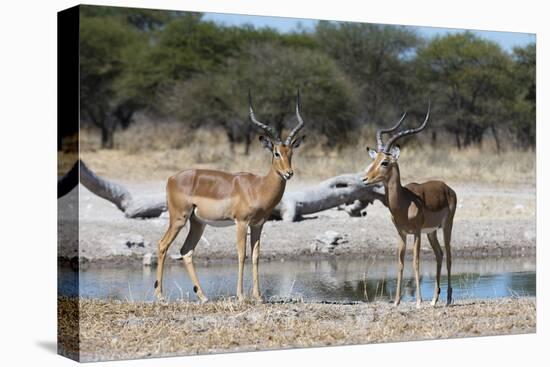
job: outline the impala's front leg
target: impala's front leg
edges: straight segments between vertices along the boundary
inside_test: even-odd
[[[398,264],[399,268],[398,271],[397,286],[394,304],[396,306],[400,305],[401,295],[401,286],[404,267],[405,254],[406,250],[406,233],[399,232],[398,249]]]
[[[237,292],[237,297],[240,301],[244,300],[243,285],[243,280],[244,266],[246,254],[246,244],[247,230],[248,224],[244,222],[237,222],[237,243],[238,259],[239,267],[238,271]]]
[[[251,246],[253,278],[253,297],[257,300],[261,300],[261,295],[259,287],[259,275],[258,270],[260,250],[260,241],[262,226],[255,227],[251,226]]]
[[[421,232],[414,233],[413,265],[415,274],[416,292],[416,305],[418,309],[421,305],[422,300],[420,284],[419,269],[419,262],[421,238]]]

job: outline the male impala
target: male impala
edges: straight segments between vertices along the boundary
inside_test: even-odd
[[[426,233],[431,246],[435,254],[437,266],[436,271],[436,281],[432,304],[436,305],[440,292],[440,278],[443,254],[442,250],[437,238],[437,229],[442,227],[446,254],[446,261],[448,278],[447,305],[452,302],[451,274],[451,250],[450,246],[453,221],[457,200],[455,192],[442,181],[429,181],[421,184],[411,183],[403,187],[401,183],[398,162],[400,151],[399,147],[394,145],[398,139],[418,133],[426,127],[430,111],[429,106],[425,119],[421,126],[415,129],[405,130],[395,134],[384,144],[382,140],[382,133],[391,133],[399,128],[406,115],[394,126],[385,130],[379,130],[376,134],[378,147],[376,151],[367,148],[369,154],[373,161],[367,168],[363,181],[367,184],[383,183],[386,194],[386,203],[391,213],[393,222],[399,235],[398,250],[399,271],[397,281],[397,287],[394,305],[399,305],[401,298],[401,287],[404,264],[407,234],[414,234],[414,245],[413,258],[416,286],[416,298],[417,308],[422,302],[419,277],[419,257],[421,238],[421,233]]]
[[[200,169],[185,170],[169,178],[166,187],[169,216],[169,227],[158,244],[159,255],[155,290],[158,298],[162,300],[162,283],[164,263],[167,251],[181,229],[190,220],[190,230],[180,251],[188,273],[194,285],[193,289],[202,303],[206,302],[207,298],[201,288],[193,264],[193,252],[204,231],[205,225],[224,226],[236,224],[237,233],[238,271],[237,296],[239,300],[243,300],[243,272],[245,259],[247,230],[250,226],[253,273],[253,297],[261,300],[258,275],[258,265],[260,249],[260,237],[263,225],[283,195],[286,183],[293,175],[291,163],[293,150],[299,146],[304,136],[294,139],[304,125],[300,112],[300,98],[299,91],[296,100],[296,115],[298,123],[284,142],[273,127],[263,124],[255,118],[249,92],[249,116],[252,123],[263,130],[268,137],[260,136],[260,140],[263,146],[272,152],[271,166],[267,175],[261,176],[250,173],[228,173],[220,171]]]

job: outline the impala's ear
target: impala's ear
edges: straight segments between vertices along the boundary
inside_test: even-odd
[[[293,149],[298,148],[301,144],[305,138],[306,136],[304,135],[302,136],[297,138],[293,141],[292,141],[291,145]]]
[[[398,160],[400,153],[400,146],[398,145],[392,147],[390,153],[393,159],[396,161]]]
[[[375,158],[377,154],[376,150],[372,149],[368,147],[367,146],[367,151],[369,155],[372,159],[376,159]]]
[[[262,144],[263,147],[273,152],[273,145],[272,141],[268,138],[264,136],[260,136],[259,139]]]

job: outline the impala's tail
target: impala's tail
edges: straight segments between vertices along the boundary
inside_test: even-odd
[[[448,281],[447,300],[447,305],[451,305],[453,298],[452,298],[451,275],[452,256],[451,253],[451,237],[452,233],[453,221],[457,205],[457,197],[455,191],[449,187],[448,187],[446,195],[449,209],[449,213],[447,217],[443,228],[444,240],[446,256],[446,261]]]

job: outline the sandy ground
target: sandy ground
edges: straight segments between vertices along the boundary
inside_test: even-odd
[[[452,245],[454,256],[467,257],[506,256],[531,256],[535,255],[536,233],[536,191],[533,185],[514,185],[502,186],[453,184],[459,200],[453,232]],[[308,258],[338,256],[390,256],[396,253],[396,233],[390,218],[390,213],[381,203],[376,202],[368,208],[367,217],[351,218],[343,211],[332,209],[309,216],[299,222],[270,221],[263,227],[261,252],[262,260],[304,257]],[[145,220],[127,218],[112,204],[92,194],[80,185],[80,226],[79,241],[81,262],[139,262],[147,252],[156,255],[156,244],[166,230],[168,219],[166,214],[158,218]],[[195,257],[204,260],[236,258],[235,227],[218,228],[208,227],[195,252]],[[164,190],[164,181],[144,183],[123,182],[135,196],[155,195]],[[75,241],[60,234],[59,257],[67,259],[75,259],[78,253]],[[316,246],[315,238],[327,231],[335,231],[343,237],[335,247]],[[60,216],[62,225],[75,225],[74,211],[67,210],[67,205],[73,192],[60,200]],[[170,249],[171,261],[176,260],[188,229],[184,228]],[[433,253],[426,238],[423,236],[422,249],[423,257],[433,257]],[[291,182],[287,190],[297,190],[309,183]],[[442,244],[442,233],[438,235]]]
[[[69,354],[74,347],[75,325],[67,315],[80,314],[80,361],[91,361],[229,352],[236,352],[301,347],[311,347],[465,337],[530,333],[536,332],[536,303],[534,298],[509,298],[496,300],[460,301],[449,307],[438,306],[434,308],[426,301],[420,309],[416,309],[413,303],[402,304],[397,308],[388,303],[328,304],[294,302],[268,303],[259,304],[226,300],[201,304],[186,302],[160,303],[130,303],[111,301],[61,299],[58,308],[59,316],[65,316],[60,323],[60,348]]]

